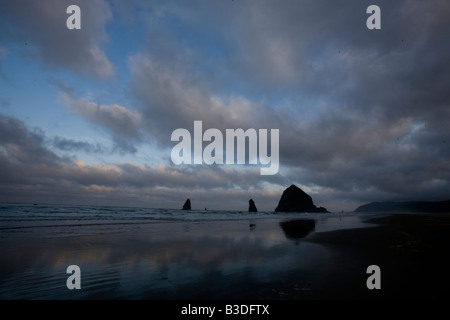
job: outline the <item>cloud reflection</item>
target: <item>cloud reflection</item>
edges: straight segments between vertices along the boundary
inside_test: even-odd
[[[39,239],[39,241],[24,241],[18,246],[13,247],[5,241],[0,242],[0,250],[5,253],[0,259],[0,298],[38,299],[47,298],[53,299],[120,298],[175,298],[180,299],[192,297],[193,293],[197,297],[226,296],[238,290],[237,297],[254,294],[245,290],[245,283],[263,287],[266,283],[295,268],[311,266],[316,263],[317,257],[311,256],[311,246],[317,249],[321,247],[311,243],[305,243],[295,246],[285,238],[276,221],[260,221],[257,229],[249,230],[247,221],[235,221],[233,222],[208,222],[207,228],[201,223],[165,223],[149,225],[144,231],[133,235],[119,235],[111,234],[76,237],[67,237],[58,241],[54,239]],[[69,264],[77,264],[82,269],[82,290],[74,294],[65,288],[66,269]],[[213,287],[221,287],[220,294]]]

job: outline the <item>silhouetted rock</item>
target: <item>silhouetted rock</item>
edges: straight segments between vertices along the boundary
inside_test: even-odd
[[[304,237],[315,229],[315,220],[309,219],[295,219],[297,220],[292,220],[280,222],[280,225],[282,229],[285,234],[286,238],[291,239],[299,239]]]
[[[329,211],[322,207],[318,208],[314,205],[311,197],[302,190],[294,185],[292,185],[284,191],[279,202],[277,208],[276,206],[275,212],[322,212],[324,213]]]
[[[249,202],[249,210],[247,211],[252,212],[257,212],[257,209],[253,200],[254,199],[250,199]]]
[[[360,206],[354,212],[382,212],[389,213],[398,212],[409,213],[413,212],[432,213],[450,213],[450,200],[445,201],[434,202],[428,201],[417,201],[395,202],[374,202]]]
[[[182,210],[191,210],[191,202],[189,198],[188,198],[183,206]]]

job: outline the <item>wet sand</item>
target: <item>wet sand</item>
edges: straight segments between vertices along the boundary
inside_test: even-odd
[[[310,234],[307,241],[324,245],[336,253],[338,258],[334,262],[331,273],[335,274],[317,297],[321,298],[382,299],[442,299],[447,297],[447,291],[450,284],[450,260],[447,256],[450,248],[450,214],[387,214],[385,215],[370,215],[362,220],[375,225],[369,228],[361,228]],[[381,290],[368,290],[360,285],[368,276],[363,269],[370,264],[374,264],[379,266],[381,270]]]
[[[448,255],[450,243],[450,215],[422,214],[402,214],[376,215],[367,214],[358,216],[305,219],[278,219],[159,223],[143,225],[136,229],[117,232],[111,230],[92,235],[64,236],[1,236],[0,241],[0,299],[114,299],[187,300],[200,299],[267,300],[378,299],[443,299],[450,283]],[[66,267],[74,263],[81,268],[81,290],[68,290],[66,286]],[[366,270],[369,265],[378,265],[381,269],[381,290],[369,290],[366,285],[367,275]]]

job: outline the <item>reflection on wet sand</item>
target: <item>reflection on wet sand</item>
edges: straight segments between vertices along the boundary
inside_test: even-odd
[[[256,298],[260,295],[274,294],[266,285],[289,271],[301,267],[308,268],[317,263],[317,259],[326,251],[316,244],[310,243],[294,246],[285,238],[298,237],[297,222],[290,221],[280,224],[278,220],[258,221],[258,229],[244,221],[225,221],[201,223],[176,223],[151,225],[143,232],[131,234],[110,234],[44,239],[25,239],[0,242],[0,249],[3,254],[0,258],[0,299],[86,299],[99,298],[103,299],[118,298],[174,299],[193,298]],[[71,291],[66,288],[66,267],[74,263],[82,269],[82,290]],[[310,228],[312,222],[305,222]],[[310,252],[322,253],[316,255]]]
[[[397,215],[332,216],[302,217],[293,215],[280,218],[175,222],[142,224],[139,228],[104,226],[91,235],[82,235],[93,227],[71,227],[71,233],[60,236],[65,229],[41,235],[35,230],[0,234],[0,299],[256,299],[318,299],[415,298],[444,297],[450,282],[448,275],[449,265],[444,254],[449,248],[449,217],[436,215]],[[380,266],[382,273],[382,290],[367,290],[367,267],[373,264]],[[66,268],[73,263],[81,268],[81,290],[68,290]]]
[[[281,227],[286,236],[286,238],[296,240],[303,238],[310,233],[314,231],[316,222],[312,219],[297,219],[293,220],[283,221],[279,223]]]

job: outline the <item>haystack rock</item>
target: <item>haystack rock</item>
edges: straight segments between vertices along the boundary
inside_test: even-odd
[[[257,209],[255,204],[253,200],[254,199],[250,199],[249,202],[249,210],[247,211],[252,212],[257,212]]]
[[[183,206],[182,210],[191,210],[191,202],[189,198],[188,198]]]
[[[325,208],[321,207],[316,207],[313,202],[311,197],[302,190],[294,185],[292,185],[285,190],[282,195],[277,207],[276,206],[275,212],[319,212],[323,213],[328,212]]]

